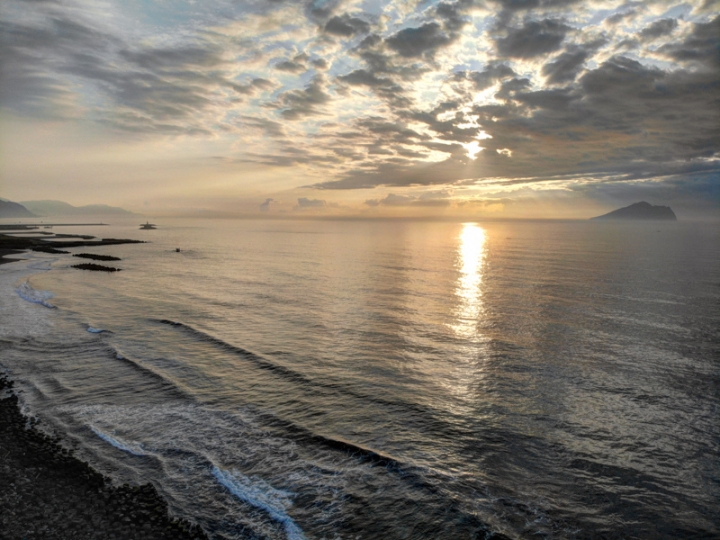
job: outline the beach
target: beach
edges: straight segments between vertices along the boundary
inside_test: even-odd
[[[13,382],[3,375],[0,379],[0,482],[4,489],[0,490],[0,538],[5,540],[26,539],[172,539],[195,540],[208,539],[202,530],[186,521],[176,519],[168,514],[167,504],[158,494],[152,484],[114,486],[112,482],[62,446],[60,441],[41,432],[34,421],[21,414],[17,398],[12,392]]]
[[[198,540],[208,538],[201,529],[185,520],[173,518],[168,512],[167,504],[158,494],[152,484],[114,486],[111,480],[96,471],[63,447],[59,438],[50,437],[37,428],[37,421],[23,415],[13,389],[14,383],[5,374],[0,374],[0,485],[4,486],[0,493],[0,538],[4,540],[56,538],[91,539],[176,539]],[[0,264],[19,262],[24,259],[6,257],[27,253],[22,249],[1,249]]]
[[[77,458],[62,445],[61,439],[49,436],[38,429],[38,419],[23,415],[13,388],[15,383],[0,371],[0,486],[0,540],[29,539],[169,539],[200,540],[208,538],[201,528],[183,519],[178,519],[169,514],[167,504],[151,483],[140,485],[124,484],[117,486],[107,477],[94,470],[88,463]],[[3,242],[27,249],[0,249],[0,265],[24,261],[13,256],[22,255],[39,244],[35,239],[27,240],[0,235]],[[106,245],[101,240],[90,245]]]

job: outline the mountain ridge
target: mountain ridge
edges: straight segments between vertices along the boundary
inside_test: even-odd
[[[0,218],[32,217],[39,217],[29,210],[22,204],[4,199],[0,199]]]
[[[53,200],[33,200],[31,201],[21,201],[21,205],[41,217],[54,216],[73,216],[96,215],[105,215],[110,214],[117,215],[134,216],[139,215],[121,208],[102,204],[96,204],[80,206],[74,206],[63,201]]]

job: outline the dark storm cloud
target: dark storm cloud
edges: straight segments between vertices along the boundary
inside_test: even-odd
[[[440,25],[436,22],[431,22],[416,28],[408,28],[400,31],[386,39],[385,41],[389,48],[395,51],[402,56],[409,58],[419,57],[425,54],[433,54],[435,50],[448,45],[453,41],[452,37],[445,33]]]
[[[344,37],[350,37],[359,33],[361,34],[370,32],[370,24],[362,19],[345,14],[341,16],[334,16],[325,24],[324,31],[329,34]]]
[[[524,26],[517,28],[509,28],[506,36],[496,40],[497,49],[499,54],[504,57],[517,58],[533,58],[559,49],[570,27],[558,20],[550,19],[539,21],[529,21]]]

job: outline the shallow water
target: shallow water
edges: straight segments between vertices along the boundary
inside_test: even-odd
[[[177,513],[194,519],[216,538],[482,538],[489,530],[513,537],[710,538],[719,534],[720,462],[720,354],[720,234],[715,226],[688,223],[502,222],[473,223],[166,220],[157,231],[138,231],[135,222],[61,232],[148,239],[148,244],[71,249],[121,256],[119,274],[85,272],[68,267],[81,259],[32,253],[30,262],[0,266],[0,361],[19,381],[26,408],[64,436],[80,455],[119,481],[153,481]]]

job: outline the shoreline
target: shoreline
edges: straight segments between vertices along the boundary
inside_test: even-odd
[[[105,540],[152,540],[156,539],[209,540],[208,535],[198,526],[185,519],[175,517],[169,513],[167,503],[151,483],[138,486],[114,484],[111,478],[98,472],[61,445],[62,437],[50,437],[37,428],[38,422],[32,417],[23,415],[20,401],[13,388],[15,383],[11,372],[0,362],[0,487],[0,540],[69,540],[82,539]],[[0,265],[15,262],[28,263],[32,258],[32,248],[21,249],[0,247]],[[0,270],[18,276],[25,274],[21,265],[15,268],[8,266]],[[4,257],[23,254],[29,258],[17,259]]]
[[[0,373],[0,486],[0,538],[9,540],[54,539],[138,539],[209,540],[207,535],[198,525],[170,516],[167,503],[151,483],[138,486],[113,486],[111,479],[97,472],[86,462],[80,460],[59,444],[60,439],[47,436],[37,428],[37,422],[21,413],[18,398],[12,390],[14,383],[6,373]]]

